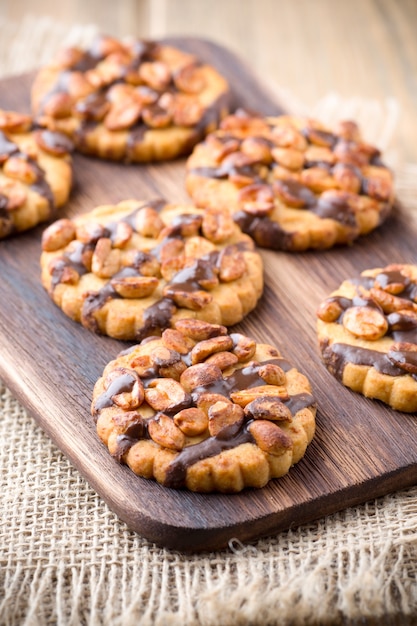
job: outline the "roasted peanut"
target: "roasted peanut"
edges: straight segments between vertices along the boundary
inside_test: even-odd
[[[73,99],[68,93],[64,92],[58,92],[49,95],[46,99],[43,107],[43,111],[44,115],[52,117],[58,119],[65,118],[71,115],[73,103]]]
[[[211,436],[216,436],[226,427],[234,425],[238,427],[243,423],[244,412],[240,406],[226,401],[218,401],[208,409],[209,425],[208,424],[209,430]]]
[[[52,252],[63,248],[76,237],[76,230],[75,226],[71,220],[63,218],[53,223],[45,229],[42,235],[42,251]]]
[[[159,256],[161,267],[165,263],[171,259],[179,256],[184,254],[184,242],[178,239],[169,239],[163,242],[159,249]]]
[[[174,301],[177,306],[191,310],[196,311],[200,310],[209,305],[213,299],[212,295],[205,291],[199,290],[191,292],[189,291],[178,289],[172,289],[168,286],[163,289],[164,296],[170,297]]]
[[[284,167],[290,170],[298,170],[303,167],[305,158],[304,153],[294,148],[276,147],[272,149],[271,154],[275,162]]]
[[[208,416],[201,408],[191,407],[178,412],[174,417],[174,422],[186,436],[192,437],[197,436],[205,432],[208,426]]]
[[[249,360],[255,354],[256,348],[256,342],[252,339],[244,335],[238,333],[234,333],[229,336],[232,338],[234,345],[232,352],[237,356],[239,362],[244,362]]]
[[[12,211],[16,210],[22,206],[26,201],[27,197],[27,193],[25,189],[17,182],[11,181],[4,181],[0,183],[0,194],[6,197],[7,201],[6,210],[8,211]]]
[[[181,333],[195,341],[200,341],[221,335],[227,335],[227,327],[209,323],[202,320],[192,319],[180,319],[175,322],[175,328],[181,332]]]
[[[355,306],[346,310],[343,316],[343,324],[344,328],[357,337],[371,341],[376,341],[385,335],[388,329],[388,323],[382,311],[372,307],[364,306]]]
[[[258,375],[268,384],[281,386],[286,384],[286,376],[284,370],[279,366],[275,364],[271,363],[260,364],[260,366],[258,369]]]
[[[289,398],[287,390],[285,386],[267,385],[260,386],[241,390],[231,393],[230,397],[233,402],[243,407],[257,399],[263,397],[273,396],[285,400]]]
[[[186,267],[191,267],[194,263],[194,259],[188,258],[184,255],[168,258],[162,263],[160,267],[160,271],[163,278],[168,282],[170,282],[178,272]]]
[[[197,400],[197,407],[203,411],[208,417],[209,408],[218,402],[226,402],[232,405],[233,404],[227,397],[222,395],[218,393],[206,392],[202,392],[204,393],[199,394]]]
[[[180,354],[175,350],[173,350],[163,345],[158,345],[151,351],[150,357],[152,364],[158,367],[166,367],[175,363],[180,360]]]
[[[105,392],[111,399],[112,403],[126,410],[132,410],[138,408],[144,402],[144,391],[142,382],[136,372],[130,368],[118,367],[108,373],[104,382]]]
[[[267,140],[261,137],[246,137],[242,142],[240,148],[241,152],[247,156],[253,161],[258,161],[267,164],[271,163],[272,159],[271,149]]]
[[[172,116],[171,112],[165,109],[157,104],[147,106],[142,109],[142,118],[144,123],[151,128],[164,128],[170,125],[172,121]]]
[[[108,237],[108,232],[104,226],[100,224],[91,222],[88,222],[84,224],[78,224],[76,227],[76,238],[84,244],[91,243],[95,243],[101,238]]]
[[[133,267],[139,271],[144,276],[153,276],[160,277],[160,265],[157,259],[151,255],[146,253],[140,252],[134,249],[129,250],[124,250],[124,253],[122,257],[122,265],[125,267]]]
[[[225,241],[231,237],[235,231],[236,227],[231,216],[228,212],[209,209],[205,211],[202,221],[202,226],[201,226],[203,235],[212,242],[216,243],[220,243]]]
[[[238,357],[231,352],[225,351],[223,352],[218,352],[213,354],[206,359],[204,362],[212,364],[218,367],[223,371],[235,365],[238,361]]]
[[[112,244],[114,248],[124,248],[131,238],[133,233],[133,229],[127,222],[123,221],[119,221],[117,224],[115,229],[111,236]]]
[[[218,261],[219,271],[219,277],[222,282],[230,282],[240,279],[247,271],[247,267],[245,258],[243,253],[233,246],[228,246],[220,252]]]
[[[336,134],[340,136],[349,141],[360,142],[361,138],[359,128],[356,122],[349,120],[341,120],[336,126]]]
[[[243,138],[247,136],[268,134],[269,130],[269,127],[266,121],[260,117],[254,117],[242,110],[237,110],[234,114],[230,115],[223,119],[220,125],[221,130],[227,131],[231,131],[239,136]]]
[[[180,383],[185,390],[189,392],[198,387],[210,385],[212,383],[222,379],[222,371],[217,367],[213,365],[205,363],[198,363],[200,364],[193,365],[183,372],[180,379]]]
[[[319,306],[317,310],[317,315],[323,322],[329,323],[336,322],[342,313],[344,309],[342,307],[338,298],[328,298],[322,302]]]
[[[173,419],[162,413],[158,413],[154,418],[149,421],[148,430],[150,436],[154,442],[165,448],[181,451],[185,444],[185,438],[183,433],[174,422]]]
[[[73,71],[69,73],[68,79],[66,85],[67,91],[70,97],[74,100],[78,100],[86,97],[91,94],[94,90],[94,88],[82,72],[77,71]]]
[[[338,163],[333,167],[332,172],[333,177],[336,184],[339,189],[353,193],[359,193],[362,184],[361,175],[353,166],[346,164],[342,163]]]
[[[137,372],[140,377],[145,378],[155,374],[155,369],[153,364],[149,355],[140,355],[138,356],[133,356],[129,364],[131,368]]]
[[[270,454],[278,456],[292,449],[292,440],[278,425],[266,420],[256,420],[250,424],[249,429],[257,444],[260,449]]]
[[[104,119],[104,124],[107,129],[113,131],[124,130],[134,125],[138,120],[142,112],[142,105],[136,99],[132,99],[127,102],[125,101],[119,104],[113,104]]]
[[[34,183],[37,179],[38,175],[35,169],[30,162],[27,161],[24,157],[16,156],[11,156],[5,163],[3,167],[3,172],[5,175],[29,185]]]
[[[132,299],[149,297],[154,291],[159,284],[159,280],[155,277],[137,276],[128,276],[122,277],[115,276],[110,282],[117,293],[124,298]]]
[[[54,258],[49,265],[48,269],[51,275],[57,270],[59,274],[59,283],[66,284],[75,285],[79,282],[80,276],[76,269],[65,263],[62,258]]]
[[[139,69],[139,76],[147,85],[156,90],[163,90],[168,86],[171,80],[171,72],[169,68],[165,63],[158,61],[146,62],[142,63]]]
[[[252,401],[244,407],[244,412],[246,416],[256,419],[269,419],[275,421],[292,421],[292,415],[290,409],[282,401],[279,397],[271,396],[261,396]]]
[[[26,132],[29,131],[32,125],[32,119],[30,115],[28,115],[12,111],[0,110],[0,129],[7,132],[14,133]]]
[[[145,398],[147,403],[156,411],[178,411],[188,407],[191,402],[191,397],[179,382],[170,378],[160,378],[151,381],[145,391]]]
[[[233,346],[233,342],[229,335],[219,336],[200,341],[192,349],[190,354],[191,358],[191,363],[194,365],[201,362],[214,353],[230,350]]]
[[[325,129],[319,122],[311,120],[307,120],[307,125],[304,130],[306,136],[310,143],[314,144],[313,148],[314,147],[332,148],[336,140],[336,136],[331,132]]]
[[[270,214],[273,210],[275,205],[273,193],[269,185],[255,183],[245,187],[239,191],[238,202],[242,210],[252,215],[262,216]]]
[[[303,135],[295,128],[290,126],[282,125],[275,125],[272,130],[272,134],[274,142],[277,146],[287,148],[292,148],[296,149],[300,151],[304,151],[307,147],[307,142]]]
[[[111,240],[102,236],[97,242],[92,258],[92,272],[103,278],[107,278],[111,277],[119,271],[120,267],[120,249],[112,249]]]
[[[188,238],[185,242],[184,249],[184,254],[189,257],[194,258],[198,258],[203,256],[208,255],[216,250],[216,248],[214,244],[203,237],[197,236]],[[213,286],[216,286],[217,282],[215,282]]]
[[[195,94],[200,92],[204,89],[206,81],[205,82],[204,72],[196,64],[189,64],[176,71],[173,78],[175,86],[181,91],[186,93]]]
[[[188,354],[195,344],[193,340],[186,336],[178,330],[169,328],[163,331],[162,336],[163,341],[167,348],[175,351],[183,355]]]
[[[337,186],[334,177],[326,167],[314,166],[303,170],[300,174],[300,182],[314,192],[319,193],[328,191],[329,193]]]
[[[372,299],[381,307],[385,314],[388,314],[397,311],[410,309],[411,310],[417,311],[417,307],[416,303],[404,298],[399,297],[376,287],[370,289],[369,293]]]
[[[210,155],[214,162],[218,164],[228,155],[239,150],[240,146],[240,142],[237,138],[231,137],[218,137],[214,135],[208,135],[205,141],[205,145]]]
[[[178,126],[195,126],[201,119],[204,112],[204,108],[200,101],[193,96],[185,94],[179,94],[175,97],[173,113],[173,122]]]
[[[382,201],[386,201],[391,199],[393,194],[393,181],[391,172],[389,170],[379,167],[373,166],[369,166],[363,169],[362,174],[364,178],[364,184],[366,191],[371,197]]]

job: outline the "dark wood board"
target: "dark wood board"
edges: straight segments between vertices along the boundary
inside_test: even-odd
[[[90,414],[91,391],[105,364],[129,344],[93,334],[70,320],[54,305],[40,284],[39,256],[42,227],[0,243],[1,291],[0,322],[0,376],[29,412],[114,512],[134,530],[159,545],[183,551],[198,551],[222,548],[234,537],[247,542],[414,484],[417,479],[417,417],[392,411],[381,403],[370,401],[342,387],[321,365],[315,334],[315,311],[319,302],[344,279],[365,269],[393,262],[416,262],[417,218],[400,205],[384,227],[350,247],[315,253],[288,254],[262,250],[265,266],[265,293],[257,309],[235,328],[261,341],[270,342],[310,378],[318,402],[317,433],[303,460],[283,479],[272,481],[263,490],[248,490],[236,495],[202,495],[166,489],[155,483],[134,476],[130,470],[117,464],[98,440]],[[173,202],[188,200],[184,187],[184,161],[149,165],[118,165],[76,155],[74,161],[76,182],[72,196],[62,215],[72,216],[101,204],[129,198],[150,199],[163,196]],[[196,53],[219,68],[231,82],[236,103],[266,114],[278,113],[283,109],[237,57],[214,43],[193,39],[172,39],[168,41]],[[28,111],[31,74],[1,81],[0,107]]]

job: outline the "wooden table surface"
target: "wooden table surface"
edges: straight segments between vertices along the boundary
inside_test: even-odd
[[[333,90],[345,97],[357,96],[382,100],[394,97],[400,105],[401,115],[394,141],[401,160],[417,162],[417,16],[417,0],[120,0],[113,2],[98,0],[37,0],[35,10],[33,0],[0,0],[0,16],[19,22],[25,14],[48,15],[69,25],[95,23],[105,32],[119,36],[129,34],[145,37],[156,37],[170,35],[190,35],[208,38],[229,48],[250,64],[257,74],[266,81],[287,89],[309,106]]]

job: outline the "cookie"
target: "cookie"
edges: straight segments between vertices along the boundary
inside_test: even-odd
[[[316,121],[292,116],[264,118],[251,116],[242,110],[223,119],[218,130],[209,134],[203,142],[197,145],[187,162],[186,188],[197,206],[227,208],[244,232],[248,233],[259,246],[283,251],[301,251],[309,249],[326,249],[338,244],[351,244],[358,236],[367,234],[381,224],[390,213],[393,202],[393,177],[388,168],[382,164],[378,149],[363,142],[356,123],[344,121],[332,132]]]
[[[36,129],[30,116],[0,109],[0,239],[31,228],[53,217],[55,209],[63,205],[68,199],[72,183],[72,172],[70,154],[73,146],[66,136],[60,133]]]
[[[180,319],[160,337],[151,337],[123,352],[105,367],[103,374],[94,387],[92,409],[99,437],[116,460],[127,465],[137,475],[157,481],[166,487],[187,489],[199,492],[238,492],[247,487],[263,487],[270,479],[284,476],[294,464],[300,461],[314,435],[316,406],[308,379],[284,358],[277,349],[269,345],[256,343],[253,339],[238,333],[228,333],[226,327],[190,319]]]
[[[42,68],[34,80],[31,97],[33,111],[39,123],[52,130],[59,130],[70,136],[79,151],[106,159],[131,162],[142,162],[166,160],[189,153],[194,145],[204,137],[207,132],[217,127],[221,118],[228,113],[230,94],[228,83],[212,66],[202,63],[194,56],[158,42],[135,40],[120,41],[114,38],[101,36],[87,49],[73,48],[65,49],[53,63]]]
[[[367,270],[356,278],[345,280],[338,289],[322,302],[318,309],[318,337],[323,361],[329,371],[347,387],[367,397],[380,400],[397,410],[407,412],[417,412],[417,265],[393,264],[386,267]]]
[[[124,340],[140,340],[148,335],[159,334],[182,317],[190,317],[228,326],[238,322],[255,307],[263,289],[263,265],[251,239],[240,231],[227,212],[212,210],[205,212],[194,207],[169,204],[162,200],[143,202],[128,200],[115,205],[102,206],[73,220],[61,219],[50,225],[44,232],[42,240],[42,283],[55,303],[71,318],[90,330]]]

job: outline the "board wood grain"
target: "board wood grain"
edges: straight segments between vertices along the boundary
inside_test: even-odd
[[[273,344],[310,378],[318,404],[317,433],[303,460],[282,479],[272,481],[262,490],[248,490],[232,496],[218,494],[204,495],[166,489],[155,483],[135,476],[130,470],[117,464],[98,440],[90,413],[92,390],[106,363],[129,344],[93,334],[65,317],[41,287],[39,262],[42,227],[0,243],[1,291],[0,322],[0,376],[24,406],[114,512],[134,530],[159,545],[187,552],[224,548],[233,537],[245,542],[309,521],[417,482],[417,417],[392,411],[381,403],[368,400],[342,387],[321,365],[315,332],[315,310],[320,301],[345,278],[364,270],[391,262],[416,262],[417,216],[400,205],[384,226],[351,247],[322,252],[293,254],[261,250],[265,265],[265,292],[256,310],[234,329]],[[163,197],[173,201],[189,201],[184,190],[184,161],[146,165],[120,165],[74,155],[75,185],[70,201],[60,215],[73,216],[102,204],[130,198],[145,199]],[[209,41],[178,38],[165,40],[197,54],[223,71],[232,86],[235,105],[253,108],[264,114],[281,113],[282,108],[237,56]],[[1,81],[0,107],[29,111],[30,74]]]

